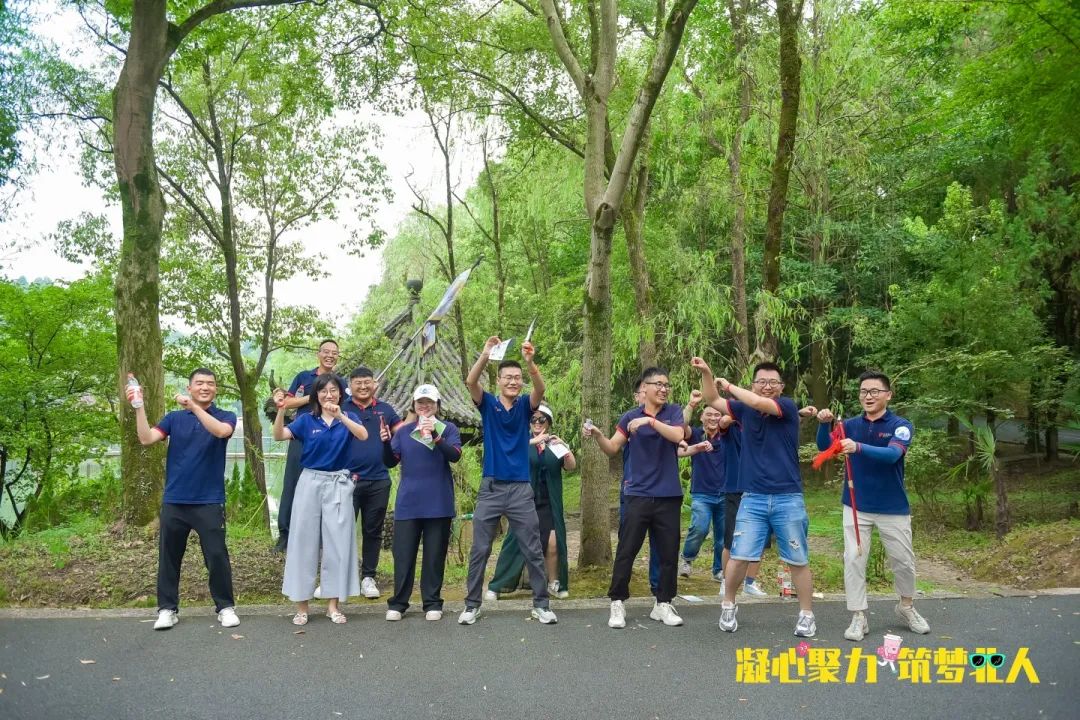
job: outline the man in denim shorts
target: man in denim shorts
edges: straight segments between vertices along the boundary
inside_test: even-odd
[[[798,637],[814,637],[816,628],[812,607],[812,576],[809,566],[807,542],[808,519],[803,498],[798,462],[799,409],[791,398],[782,396],[783,384],[778,366],[770,362],[760,363],[754,367],[751,391],[733,385],[723,378],[718,379],[719,388],[735,399],[729,401],[720,397],[709,364],[695,356],[690,364],[702,374],[701,389],[705,403],[733,417],[742,426],[742,448],[739,467],[740,485],[744,492],[738,511],[729,562],[725,575],[727,579],[719,626],[725,633],[737,630],[735,595],[742,583],[749,563],[759,561],[770,531],[775,535],[780,559],[789,565],[800,605],[800,611],[794,633]]]

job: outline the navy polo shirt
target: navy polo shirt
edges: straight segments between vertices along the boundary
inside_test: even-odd
[[[300,462],[301,468],[325,471],[338,471],[346,468],[346,458],[349,447],[349,442],[354,436],[341,420],[334,419],[331,425],[327,425],[321,416],[316,417],[308,413],[296,417],[287,427],[292,434],[294,439],[302,443]],[[360,422],[353,412],[347,410],[343,412],[353,421]]]
[[[302,371],[296,375],[289,389],[287,394],[292,397],[304,397],[309,395],[318,376],[318,368]],[[309,405],[304,405],[295,409],[296,416],[309,413]]]
[[[772,399],[781,413],[780,417],[760,412],[738,401],[729,401],[731,415],[742,424],[742,446],[740,460],[740,491],[764,494],[802,493],[802,486],[798,463],[799,431],[798,408],[792,399],[782,396]]]
[[[707,440],[712,444],[713,448],[712,452],[699,452],[691,456],[691,479],[690,492],[713,495],[718,495],[724,492],[726,473],[726,431],[718,430],[715,436],[708,437],[703,427],[693,427],[689,441],[691,445]]]
[[[660,422],[679,427],[685,427],[681,405],[668,403],[662,406],[655,416],[649,415],[643,405],[626,412],[618,421],[617,430],[625,436],[629,447],[630,471],[629,479],[624,485],[624,493],[629,496],[662,497],[682,497],[683,492],[678,475],[677,444],[669,441],[648,425],[642,426],[634,434],[628,431],[630,421],[644,417],[654,417]]]
[[[394,514],[395,520],[409,520],[431,518],[451,518],[455,516],[454,487],[449,461],[437,447],[430,449],[410,435],[417,425],[415,421],[402,426],[390,441],[391,451],[400,459],[401,473],[396,498]],[[445,425],[439,442],[461,450],[460,430],[451,422],[442,419]]]
[[[911,514],[904,483],[904,458],[913,436],[913,425],[906,419],[886,409],[885,414],[873,421],[866,418],[866,414],[844,420],[844,430],[847,437],[863,445],[878,447],[895,447],[901,451],[901,457],[895,463],[885,463],[857,452],[850,455],[851,465],[858,510],[875,513],[905,515]],[[842,492],[842,503],[851,506],[848,491],[845,485]]]
[[[724,436],[725,476],[724,493],[742,493],[739,482],[740,474],[740,461],[742,438],[742,429],[737,420],[729,426]]]
[[[166,476],[163,502],[171,504],[225,504],[224,473],[228,438],[218,438],[209,432],[191,410],[178,410],[166,414],[155,427],[169,439],[167,451]],[[235,427],[237,419],[235,414],[211,404],[206,410],[211,417]]]
[[[497,397],[485,391],[478,407],[482,419],[483,435],[483,477],[512,482],[529,482],[529,420],[532,411],[530,397],[525,394],[518,396],[508,411]]]
[[[383,463],[383,443],[380,436],[380,418],[392,432],[401,420],[392,406],[375,398],[368,406],[361,408],[351,397],[344,407],[357,417],[368,433],[368,439],[362,441],[353,436],[349,444],[346,461],[346,468],[361,481],[376,480],[386,480],[390,478],[389,471]]]

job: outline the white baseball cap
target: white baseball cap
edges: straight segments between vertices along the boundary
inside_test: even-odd
[[[551,424],[554,420],[553,413],[549,407],[541,403],[537,408],[537,412],[541,413],[547,416]]]
[[[429,399],[437,402],[441,402],[441,397],[436,387],[431,384],[422,384],[415,389],[412,397],[414,401],[423,398]]]

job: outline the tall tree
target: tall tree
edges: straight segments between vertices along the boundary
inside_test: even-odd
[[[162,362],[163,347],[159,311],[161,242],[165,203],[156,168],[154,141],[154,115],[158,86],[173,55],[198,28],[219,15],[246,8],[301,4],[306,0],[211,0],[203,4],[176,2],[171,19],[167,0],[138,0],[130,5],[130,17],[122,17],[130,29],[123,65],[113,91],[113,155],[123,221],[123,238],[115,289],[118,354],[118,390],[121,394],[126,373],[133,372],[153,391],[147,393],[147,412],[152,417],[164,411],[163,395],[164,381]],[[136,439],[134,413],[121,403],[121,457],[126,521],[142,525],[153,518],[163,479],[164,449],[160,444],[144,447]],[[383,29],[382,18],[375,3],[352,3],[374,17],[375,29],[365,34],[358,44],[373,42]]]

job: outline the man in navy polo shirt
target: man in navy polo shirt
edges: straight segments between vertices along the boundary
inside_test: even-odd
[[[630,447],[627,443],[622,450],[622,480],[620,487],[619,525],[620,529],[625,520],[626,508],[626,499],[625,490],[631,476],[630,467]],[[659,557],[653,537],[649,536],[649,569],[648,574],[651,593],[655,596],[659,583],[660,572]],[[633,401],[635,406],[641,406],[644,402],[644,391],[642,385],[642,378],[639,376],[634,385]]]
[[[191,530],[198,534],[209,577],[209,587],[222,627],[235,627],[241,623],[235,612],[230,559],[226,546],[224,473],[227,445],[236,425],[236,415],[213,405],[217,392],[214,372],[200,367],[189,376],[188,395],[178,394],[175,399],[182,409],[168,413],[153,428],[148,425],[145,408],[140,404],[136,409],[136,428],[140,443],[148,446],[168,438],[165,485],[160,514],[158,575],[157,580],[158,618],[154,625],[155,630],[168,630],[178,622],[179,584],[182,562]],[[127,391],[129,402],[134,398],[134,388]]]
[[[367,440],[352,439],[349,444],[347,467],[355,483],[353,498],[354,513],[361,523],[362,531],[361,575],[361,594],[368,599],[378,598],[380,594],[375,578],[381,548],[384,525],[391,489],[390,473],[383,461],[382,426],[392,435],[402,421],[394,408],[376,397],[377,383],[370,368],[359,366],[350,374],[349,385],[351,399],[347,406],[359,419],[368,432]]]
[[[483,434],[483,474],[473,516],[473,543],[470,554],[465,609],[457,619],[460,624],[473,625],[478,617],[482,598],[484,575],[496,527],[502,516],[507,518],[524,556],[534,597],[532,615],[543,624],[557,623],[557,617],[549,608],[549,596],[537,514],[531,486],[529,461],[530,417],[542,402],[545,390],[543,378],[534,360],[534,349],[531,343],[522,343],[522,355],[532,382],[531,394],[521,397],[524,377],[520,364],[512,360],[499,363],[497,377],[498,398],[483,390],[480,381],[492,350],[501,340],[491,336],[468,374],[466,384],[481,415]]]
[[[860,376],[859,399],[865,414],[842,421],[844,428],[843,453],[849,456],[858,517],[859,536],[857,541],[849,491],[846,484],[842,491],[843,519],[845,547],[845,591],[848,610],[853,612],[852,621],[845,633],[845,638],[859,642],[870,630],[864,613],[867,608],[865,573],[870,549],[872,529],[876,527],[893,571],[895,588],[900,598],[894,612],[913,632],[927,634],[931,628],[913,606],[915,587],[915,559],[912,540],[910,508],[904,484],[904,459],[913,435],[913,427],[909,421],[887,409],[892,396],[890,379],[881,372],[867,371]],[[830,427],[835,417],[829,409],[823,409],[816,414],[820,423],[817,438],[818,447],[825,451],[831,444]]]
[[[325,373],[334,371],[340,355],[337,342],[332,339],[325,339],[319,345],[317,355],[318,364],[315,368],[298,373],[291,384],[284,402],[283,411],[294,410],[297,416],[307,413],[309,409],[309,392],[318,376]],[[284,553],[287,546],[290,518],[296,486],[302,469],[300,465],[301,443],[289,441],[282,487],[278,508],[277,522],[279,534],[274,550]]]
[[[612,438],[606,437],[594,427],[587,425],[583,428],[583,436],[592,437],[606,455],[613,458],[627,444],[630,448],[630,477],[625,486],[626,514],[620,529],[609,594],[611,604],[608,625],[612,628],[625,628],[625,602],[629,597],[629,585],[633,564],[647,533],[655,543],[660,565],[660,574],[650,618],[671,626],[682,625],[682,620],[671,604],[677,590],[677,563],[683,490],[678,476],[677,448],[690,434],[679,405],[666,403],[671,387],[666,370],[651,367],[642,372],[644,403],[621,416]]]
[[[701,425],[692,428],[688,448],[678,450],[679,457],[691,457],[691,522],[688,530],[679,564],[679,576],[690,577],[692,560],[698,556],[701,546],[712,529],[713,547],[712,576],[718,581],[722,581],[725,507],[724,488],[726,480],[727,446],[728,427],[734,422],[732,417],[723,415],[713,407],[706,407],[701,414]],[[694,391],[687,408],[695,407],[701,400],[700,391]]]
[[[740,484],[743,494],[738,511],[724,590],[719,627],[728,633],[737,630],[735,595],[743,581],[750,563],[760,560],[770,531],[776,536],[780,559],[789,565],[801,608],[794,632],[798,637],[812,637],[817,633],[812,606],[812,580],[807,547],[808,518],[803,499],[798,460],[799,409],[793,400],[782,395],[783,383],[778,366],[770,362],[758,363],[753,370],[752,391],[735,386],[722,377],[718,382],[720,389],[734,397],[730,402],[720,397],[711,369],[703,359],[694,356],[690,365],[701,372],[701,389],[705,403],[733,417],[742,427],[742,446],[740,458]]]

